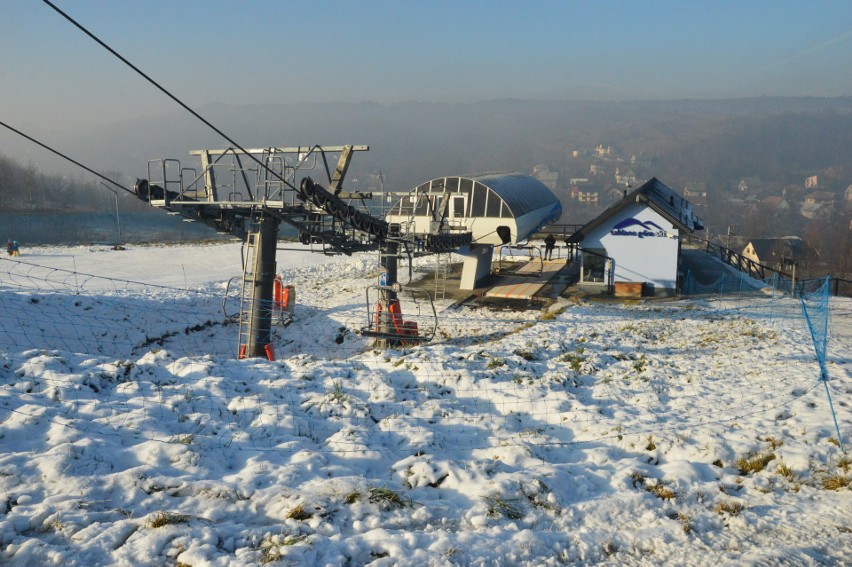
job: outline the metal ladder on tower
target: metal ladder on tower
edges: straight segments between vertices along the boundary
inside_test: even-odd
[[[255,301],[256,282],[255,277],[257,240],[260,236],[260,228],[257,213],[252,213],[249,222],[245,244],[243,248],[243,271],[239,323],[239,339],[238,356],[243,359],[246,355],[246,348],[250,341],[250,334],[254,326],[251,319],[256,311],[252,308]]]
[[[447,280],[450,269],[449,254],[443,253],[435,254],[435,299],[445,299],[446,296]]]
[[[266,166],[265,168],[258,168],[256,185],[259,195],[265,199],[273,201],[278,200],[283,201],[286,188],[285,180],[287,173],[287,167],[285,155],[276,152],[274,148],[270,148],[263,151],[261,159]]]

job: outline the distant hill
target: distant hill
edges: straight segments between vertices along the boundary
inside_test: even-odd
[[[539,162],[558,167],[565,161],[568,150],[576,145],[617,144],[626,151],[658,154],[673,176],[705,177],[750,175],[754,167],[777,169],[777,163],[789,164],[802,171],[822,164],[852,138],[848,122],[852,109],[852,98],[765,98],[628,102],[501,100],[465,104],[409,103],[386,105],[371,103],[346,103],[251,105],[212,104],[195,110],[246,147],[310,144],[370,144],[371,152],[359,155],[352,165],[354,173],[381,170],[390,188],[404,190],[438,175],[500,170],[529,170]],[[128,179],[145,176],[147,159],[172,156],[188,162],[190,149],[223,147],[227,144],[185,111],[177,111],[170,115],[118,124],[101,131],[69,133],[55,142],[62,147],[73,147],[78,158],[97,167],[126,172]]]

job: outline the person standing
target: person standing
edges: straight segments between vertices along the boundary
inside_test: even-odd
[[[14,256],[18,256],[20,255],[19,246],[18,242],[16,241],[17,240],[13,241],[12,255]]]
[[[549,260],[552,259],[552,255],[556,240],[552,233],[547,235],[545,239],[545,260]]]
[[[7,243],[7,252],[9,256],[12,256],[14,252],[13,240],[8,240]]]

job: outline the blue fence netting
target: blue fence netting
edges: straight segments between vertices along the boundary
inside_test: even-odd
[[[743,272],[735,274],[724,273],[712,283],[701,283],[688,271],[682,286],[682,295],[717,299],[721,310],[739,309],[758,310],[769,318],[801,318],[806,324],[820,369],[820,380],[824,386],[837,433],[838,444],[843,448],[839,426],[828,386],[829,376],[827,362],[829,337],[830,299],[832,292],[832,277],[828,275],[822,278],[806,279],[794,281],[776,273],[762,280],[754,278]],[[798,298],[798,304],[791,302],[789,298]],[[765,298],[759,302],[754,301],[756,296]]]

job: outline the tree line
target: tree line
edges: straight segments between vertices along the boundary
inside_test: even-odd
[[[110,210],[114,203],[113,193],[102,187],[99,180],[87,180],[66,175],[45,173],[38,170],[33,164],[23,165],[8,157],[0,154],[0,212],[7,213],[58,212],[93,212]],[[128,197],[127,193],[119,192],[122,208],[141,211],[147,210],[145,204]]]

